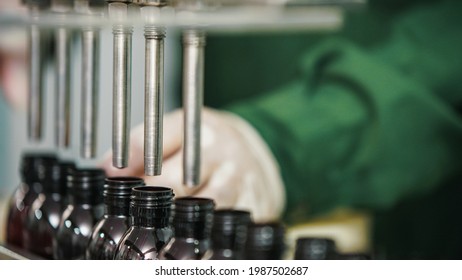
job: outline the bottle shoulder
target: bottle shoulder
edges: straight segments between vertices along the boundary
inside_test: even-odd
[[[80,205],[75,205],[69,204],[65,209],[61,217],[59,228],[59,231],[69,231],[73,232],[77,235],[90,236],[94,226],[98,220],[102,217],[102,208],[98,211],[97,207],[88,207]]]
[[[210,248],[210,240],[199,240],[191,238],[172,238],[161,250],[159,254],[159,259],[168,260],[195,260],[206,259],[210,258],[212,252]]]
[[[98,221],[93,228],[90,242],[90,246],[92,243],[99,244],[108,243],[117,245],[120,240],[125,233],[128,229],[130,225],[129,217],[107,217],[105,216]]]
[[[97,222],[92,232],[88,246],[86,250],[86,259],[113,259],[118,244],[122,237],[125,233],[129,227],[129,217],[111,216],[105,216]]]
[[[170,227],[158,228],[149,228],[145,227],[131,226],[124,235],[119,243],[115,257],[117,259],[146,259],[144,260],[153,259],[158,259],[158,253],[173,236],[173,232]]]
[[[28,211],[26,225],[30,228],[37,224],[46,224],[50,226],[54,229],[58,228],[60,220],[63,210],[62,202],[60,198],[49,196],[43,194],[39,194],[32,204]]]

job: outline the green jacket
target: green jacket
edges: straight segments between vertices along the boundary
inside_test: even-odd
[[[454,1],[379,1],[370,1],[366,11],[347,13],[343,30],[334,33],[219,36],[209,38],[207,46],[205,96],[206,105],[226,109],[238,114],[250,122],[268,143],[279,162],[287,191],[287,206],[284,217],[288,224],[301,222],[339,207],[348,207],[371,211],[375,216],[374,243],[378,258],[437,258],[462,258],[462,222],[458,215],[462,213],[462,174],[462,115],[462,1]]]

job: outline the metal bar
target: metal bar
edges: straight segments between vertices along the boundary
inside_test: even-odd
[[[113,30],[114,39],[113,44],[114,51],[113,66],[113,138],[112,142],[113,148],[113,165],[117,168],[125,168],[128,164],[128,151],[129,141],[130,119],[131,97],[131,58],[132,36],[133,28],[120,25],[114,25]]]
[[[28,108],[28,136],[30,141],[38,141],[42,139],[43,117],[43,92],[42,83],[43,77],[42,66],[43,64],[41,52],[41,32],[38,25],[32,24],[29,30],[29,75]]]
[[[145,103],[144,136],[144,169],[146,175],[152,176],[161,174],[162,164],[163,114],[164,77],[164,48],[165,28],[147,25],[144,33],[146,42],[145,59]]]
[[[96,157],[97,132],[97,112],[99,97],[98,85],[99,83],[99,55],[100,31],[93,28],[87,28],[82,30],[82,90],[81,123],[81,156],[87,159]]]
[[[70,52],[71,30],[64,27],[58,27],[55,33],[56,37],[56,121],[56,145],[61,148],[65,148],[69,147],[70,131]]]
[[[200,152],[201,132],[200,128],[201,122],[201,113],[203,101],[204,61],[205,33],[198,30],[186,30],[183,34],[183,96],[184,118],[184,147],[183,160],[183,183],[187,186],[191,187],[199,185],[200,181]]]

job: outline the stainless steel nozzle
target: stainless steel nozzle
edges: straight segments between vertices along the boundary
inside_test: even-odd
[[[22,1],[28,6],[31,20],[31,24],[29,28],[29,38],[28,42],[29,54],[29,74],[28,103],[27,128],[28,137],[30,141],[39,141],[42,139],[43,131],[43,93],[44,67],[45,63],[43,47],[47,37],[39,25],[41,18],[41,11],[50,7],[50,2],[47,0],[39,0],[35,1]]]
[[[58,27],[55,32],[56,38],[56,46],[55,44],[56,52],[56,101],[56,136],[55,140],[58,147],[63,148],[69,147],[70,131],[70,76],[70,55],[71,31],[65,27]]]
[[[99,94],[98,88],[99,78],[99,53],[100,31],[94,28],[86,28],[82,30],[82,94],[81,117],[81,156],[86,159],[96,157],[97,126],[97,113]]]
[[[144,169],[146,175],[152,176],[161,174],[162,165],[163,113],[164,77],[164,48],[165,28],[150,25],[146,25],[144,34],[145,38],[145,103],[144,138]]]
[[[113,166],[117,168],[124,168],[128,166],[129,146],[129,142],[131,103],[131,72],[132,56],[131,52],[133,27],[127,26],[122,22],[113,24],[113,115],[112,136],[113,162]],[[109,2],[108,7],[109,17],[116,21],[122,21],[126,19],[128,15],[128,1],[118,1],[116,2]]]
[[[30,141],[40,141],[42,138],[43,116],[43,84],[42,86],[43,74],[42,68],[43,62],[41,52],[41,48],[42,42],[40,29],[38,25],[32,24],[29,30],[29,79],[28,102],[28,136]]]
[[[114,39],[113,42],[114,53],[113,62],[113,138],[112,142],[113,148],[113,165],[117,168],[125,168],[128,164],[128,152],[129,142],[130,120],[131,98],[131,57],[132,37],[133,27],[126,27],[119,25],[114,25],[113,30]]]
[[[201,113],[203,101],[204,63],[205,33],[199,30],[187,30],[183,32],[183,97],[184,119],[184,132],[183,177],[183,183],[187,186],[191,187],[199,185],[200,181],[200,162],[201,124]]]

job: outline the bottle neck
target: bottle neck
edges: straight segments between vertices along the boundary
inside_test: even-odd
[[[105,208],[105,214],[107,215],[124,216],[129,217],[130,201],[130,196],[133,188],[139,186],[144,186],[144,182],[143,179],[136,177],[110,177],[105,179],[104,191],[103,192]]]
[[[214,226],[211,237],[212,239],[213,247],[219,249],[228,249],[233,251],[237,254],[243,253],[244,249],[245,243],[247,236],[247,225],[231,225],[222,225]]]
[[[77,169],[70,172],[67,176],[67,184],[69,196],[68,199],[71,204],[80,204],[99,205],[103,203],[103,190],[105,174],[103,169]]]
[[[129,204],[130,202],[130,198],[128,197],[111,197],[107,196],[105,197],[104,198],[105,210],[105,214],[108,215],[122,216],[126,216],[128,217],[130,212],[130,208]]]
[[[151,186],[141,186],[132,188],[132,194],[130,197],[130,214],[132,218],[132,222],[133,226],[164,228],[169,226],[170,217],[172,200],[173,200],[173,191],[171,188]]]
[[[181,238],[193,238],[199,240],[206,240],[210,239],[211,231],[211,223],[205,220],[193,222],[179,221],[174,220],[173,224],[174,232],[174,236]]]
[[[171,212],[170,207],[171,206],[152,208],[135,206],[131,205],[130,208],[130,214],[132,218],[132,222],[133,226],[146,227],[164,228],[169,226],[170,212]]]
[[[92,192],[84,191],[80,190],[72,190],[68,196],[68,198],[69,204],[82,205],[86,204],[94,206],[98,205],[103,204],[103,198],[99,195]]]
[[[194,197],[183,197],[175,200],[173,205],[172,220],[173,228],[175,237],[182,238],[192,238],[198,240],[203,240],[210,239],[211,231],[213,220],[213,213],[215,205],[214,201],[208,198]]]

